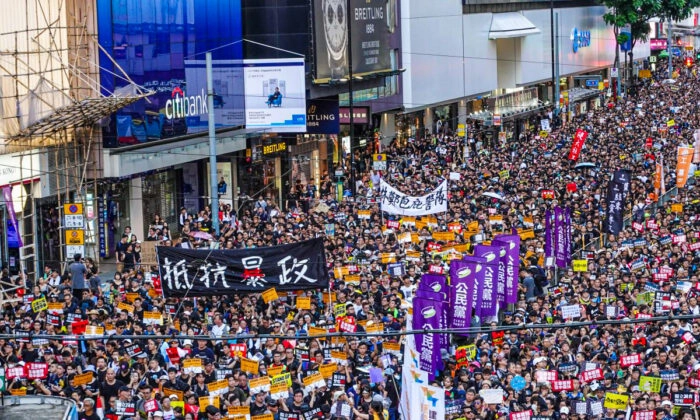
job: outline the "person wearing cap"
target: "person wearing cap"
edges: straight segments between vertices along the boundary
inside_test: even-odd
[[[149,417],[150,419],[155,420],[164,420],[164,413],[161,411],[154,411]]]
[[[268,407],[265,400],[266,394],[265,390],[260,392],[256,393],[253,400],[250,404],[250,416],[254,416],[268,413]]]

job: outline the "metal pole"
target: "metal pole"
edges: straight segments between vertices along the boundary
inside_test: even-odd
[[[551,55],[551,66],[552,88],[552,93],[554,97],[552,101],[556,109],[559,105],[558,85],[555,72],[555,43],[554,20],[554,0],[550,0],[550,27]]]
[[[672,29],[671,18],[667,16],[667,41],[668,63],[668,78],[672,80],[673,69],[673,65],[672,60],[673,56],[672,51]]]
[[[354,201],[355,200],[356,194],[356,181],[355,160],[354,155],[355,151],[354,144],[354,111],[353,107],[354,103],[353,98],[353,72],[352,49],[352,33],[351,16],[353,15],[351,11],[351,0],[347,0],[347,5],[346,10],[348,11],[347,15],[348,41],[348,53],[349,101],[349,121],[350,127],[349,131],[350,141],[351,183],[350,190]]]
[[[210,190],[212,217],[212,228],[217,237],[219,234],[219,204],[217,182],[217,159],[216,142],[215,123],[214,100],[213,75],[212,64],[212,53],[207,51],[206,56],[207,95],[208,117],[208,126],[210,157],[209,155],[210,171]]]
[[[560,77],[559,56],[559,45],[558,41],[559,33],[559,13],[556,13],[555,18],[556,23],[555,28],[555,33],[557,41],[554,45],[553,49],[555,53],[553,57],[553,70],[555,85],[555,103],[555,108],[559,108],[560,86],[559,81]]]

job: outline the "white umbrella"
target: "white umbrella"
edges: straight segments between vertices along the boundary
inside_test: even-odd
[[[504,197],[501,195],[494,192],[485,192],[481,195],[484,196],[489,197],[500,200],[504,200]]]
[[[584,168],[595,168],[596,166],[594,163],[590,162],[583,162],[578,164],[573,167],[577,169]]]
[[[663,84],[675,84],[676,82],[676,80],[674,79],[666,79],[661,82]]]

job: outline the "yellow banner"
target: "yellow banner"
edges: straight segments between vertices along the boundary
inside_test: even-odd
[[[302,310],[310,310],[311,308],[311,298],[309,297],[297,297],[296,302],[297,309]]]
[[[629,396],[625,395],[606,392],[605,397],[604,403],[604,407],[617,410],[625,410],[627,407],[629,399]]]
[[[258,370],[259,370],[257,361],[245,358],[240,358],[241,364],[241,370],[248,373],[254,374],[258,374]]]
[[[276,300],[279,299],[278,293],[277,292],[275,288],[274,287],[263,291],[262,296],[264,303],[268,303]]]
[[[435,232],[431,235],[435,241],[439,241],[450,242],[455,240],[455,236],[454,232]]]
[[[573,271],[578,272],[587,272],[588,265],[588,261],[584,259],[582,260],[573,260]]]

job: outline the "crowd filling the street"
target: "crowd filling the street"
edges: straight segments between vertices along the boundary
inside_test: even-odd
[[[6,292],[0,322],[0,361],[5,373],[4,395],[51,395],[75,399],[82,419],[194,420],[199,419],[408,419],[420,412],[447,419],[569,420],[587,418],[625,420],[696,420],[700,374],[700,196],[695,179],[700,156],[700,79],[679,62],[675,80],[668,82],[663,62],[650,79],[637,79],[626,97],[608,97],[602,89],[599,107],[573,117],[550,107],[533,116],[518,137],[505,140],[478,123],[469,123],[463,137],[443,126],[434,132],[373,150],[355,150],[356,186],[348,178],[340,195],[334,173],[327,174],[317,189],[294,184],[280,203],[263,192],[238,213],[227,207],[182,210],[176,226],[170,226],[156,214],[141,239],[125,228],[117,248],[118,270],[111,279],[99,275],[96,262],[79,256],[63,270],[49,265],[35,278],[25,278],[26,288]],[[372,169],[373,152],[386,156],[387,170]],[[156,249],[157,260],[146,260],[142,248]],[[337,169],[350,175],[348,155]],[[221,227],[217,236],[212,221],[218,217]]]

